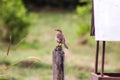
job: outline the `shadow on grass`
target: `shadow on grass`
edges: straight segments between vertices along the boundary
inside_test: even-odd
[[[4,60],[5,61],[0,61],[0,65],[4,65],[8,66],[11,65],[10,61]]]
[[[52,66],[48,64],[40,62],[29,61],[25,60],[27,61],[22,61],[15,66],[17,66],[23,68],[42,68],[47,69],[45,68],[49,69],[53,67]]]

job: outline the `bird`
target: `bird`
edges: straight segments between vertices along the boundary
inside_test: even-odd
[[[56,33],[55,40],[59,43],[57,44],[62,45],[62,43],[67,50],[68,48],[68,47],[66,43],[65,38],[62,32],[63,31],[59,29],[55,29]]]

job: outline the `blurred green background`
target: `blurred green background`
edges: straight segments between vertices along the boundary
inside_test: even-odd
[[[89,32],[90,34],[91,18],[91,6],[92,8],[91,0],[0,0],[0,54],[0,80],[52,80],[52,50],[56,47],[57,43],[54,39],[55,34],[57,33],[53,30],[58,28],[62,30],[66,38],[67,43],[69,47],[69,50],[64,49],[65,53],[65,76],[66,80],[90,80],[90,73],[94,71],[95,49],[95,42],[94,37],[90,37]],[[119,46],[120,48],[120,43],[118,42],[110,42],[108,43],[107,44],[106,56],[105,67],[105,71],[108,72],[120,72],[120,68],[118,63],[120,59],[120,55],[119,53],[120,51]],[[9,42],[9,39],[10,35],[12,38],[12,43],[11,48],[9,54],[9,56],[6,55]],[[100,57],[99,62],[100,63],[101,62],[101,58]],[[100,68],[99,66],[99,70],[100,72]]]

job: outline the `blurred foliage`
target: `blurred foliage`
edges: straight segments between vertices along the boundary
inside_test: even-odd
[[[79,28],[77,32],[79,36],[83,36],[87,34],[89,32],[90,28],[90,24],[88,23],[82,24],[84,23],[79,23],[78,22]]]
[[[9,37],[11,34],[12,38],[12,43],[16,43],[20,41],[22,38],[26,36],[28,32],[28,28],[30,25],[30,19],[28,17],[27,12],[22,2],[22,0],[1,0],[0,3],[0,32],[3,34],[0,34],[0,38],[1,37],[3,41],[7,42],[9,41]]]
[[[83,36],[87,34],[89,32],[90,28],[91,21],[90,23],[91,19],[90,21],[91,17],[91,6],[92,8],[91,0],[80,0],[83,2],[87,2],[87,4],[82,6],[78,6],[76,10],[77,10],[79,21],[78,26],[79,24],[79,28],[77,32],[79,36]]]

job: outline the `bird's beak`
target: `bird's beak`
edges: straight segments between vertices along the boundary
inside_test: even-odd
[[[51,29],[52,33],[54,31],[55,33],[56,29]]]

